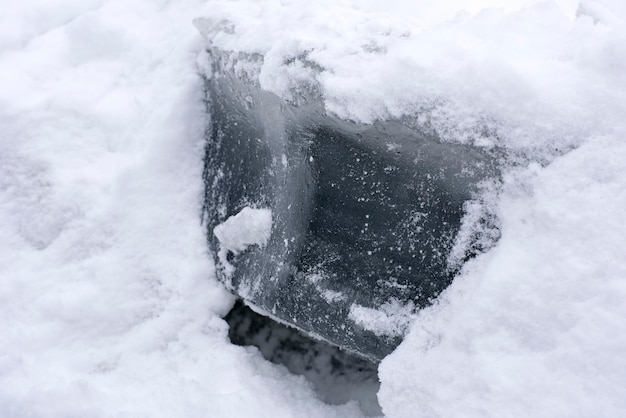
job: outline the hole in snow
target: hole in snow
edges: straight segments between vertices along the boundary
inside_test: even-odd
[[[377,399],[379,384],[376,364],[359,356],[344,351],[327,343],[315,340],[296,330],[256,313],[239,301],[225,318],[230,327],[229,336],[232,343],[242,346],[254,346],[258,348],[265,359],[277,364],[284,365],[291,373],[304,376],[313,386],[320,399],[329,404],[339,405],[352,401],[356,401],[366,416],[381,416],[382,412]]]

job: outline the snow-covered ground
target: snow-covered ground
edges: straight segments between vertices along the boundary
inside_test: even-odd
[[[257,350],[231,345],[222,318],[234,301],[215,280],[201,221],[203,134],[206,125],[200,72],[206,63],[206,41],[225,50],[265,54],[265,60],[257,75],[262,86],[288,100],[303,83],[316,83],[329,112],[361,122],[404,116],[417,126],[437,131],[445,140],[501,148],[510,162],[497,193],[489,199],[500,219],[502,237],[494,248],[469,263],[436,305],[418,314],[403,345],[381,363],[379,401],[387,417],[444,416],[622,416],[626,408],[626,35],[626,6],[619,0],[587,1],[561,0],[531,1],[451,0],[441,2],[296,0],[218,1],[27,0],[3,5],[0,21],[0,417],[134,416],[239,417],[361,416],[357,403],[334,407],[319,401],[309,383],[264,360]]]

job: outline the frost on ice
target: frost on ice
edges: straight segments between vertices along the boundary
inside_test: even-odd
[[[374,309],[355,304],[350,307],[349,318],[365,329],[372,332],[380,337],[402,337],[406,332],[414,316],[414,307],[412,303],[402,304],[396,300],[392,300],[382,305],[379,309]]]

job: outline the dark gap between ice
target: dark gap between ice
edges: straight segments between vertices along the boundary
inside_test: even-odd
[[[311,383],[320,399],[328,404],[339,405],[352,401],[356,401],[366,416],[381,416],[382,412],[377,397],[379,386],[377,364],[357,355],[349,353],[327,343],[310,338],[297,330],[279,323],[267,317],[257,314],[239,300],[225,318],[229,325],[229,337],[232,343],[241,346],[256,346],[264,358],[273,363],[283,365],[293,374],[303,376]]]

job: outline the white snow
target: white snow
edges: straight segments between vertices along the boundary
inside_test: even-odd
[[[499,210],[503,223],[503,236],[495,248],[467,265],[463,274],[448,288],[439,304],[420,313],[407,338],[396,351],[382,362],[379,371],[382,383],[379,398],[386,415],[399,417],[426,416],[492,416],[587,417],[596,416],[619,417],[626,409],[626,370],[624,320],[626,316],[626,266],[624,258],[626,187],[626,145],[622,138],[596,138],[544,168],[535,167],[508,177]]]
[[[221,1],[26,0],[3,5],[0,21],[0,417],[109,416],[269,416],[360,416],[356,403],[333,407],[320,402],[306,382],[263,360],[257,351],[230,345],[223,316],[234,300],[216,281],[200,219],[204,117],[200,71],[207,71],[203,41],[191,23],[194,18],[212,44],[227,50],[265,54],[261,67],[240,71],[255,71],[262,86],[287,99],[293,98],[303,83],[318,85],[328,111],[360,122],[403,116],[419,127],[437,131],[445,140],[499,147],[512,163],[505,168],[503,185],[487,200],[501,220],[501,239],[495,247],[468,264],[435,306],[418,313],[403,344],[381,364],[379,400],[387,417],[477,416],[620,417],[626,409],[626,257],[626,7],[620,0],[513,0],[448,0],[439,2],[295,0]]]
[[[235,268],[228,260],[227,256],[229,251],[236,255],[243,251],[252,245],[265,246],[269,239],[271,234],[272,222],[272,210],[267,208],[257,209],[245,206],[238,214],[229,217],[226,221],[216,226],[213,231],[214,234],[218,239],[220,247],[218,253],[219,262],[225,273],[230,277],[234,272]]]
[[[413,319],[414,313],[414,308],[412,303],[404,305],[396,300],[392,300],[382,305],[379,309],[375,309],[362,306],[358,304],[352,304],[349,313],[349,318],[361,327],[372,332],[378,336],[400,337],[404,335]]]
[[[272,221],[272,210],[267,208],[256,209],[249,207],[245,207],[238,213],[230,217],[224,222],[218,225],[214,229],[214,235],[218,238],[220,245],[236,254],[243,251],[251,245],[258,245],[262,247],[267,243],[271,235]]]
[[[228,417],[361,416],[357,404],[330,407],[317,399],[309,383],[264,360],[256,350],[234,346],[228,341],[226,323],[219,317],[229,311],[234,299],[216,282],[203,227],[200,223],[205,115],[201,80],[195,64],[203,42],[190,21],[209,6],[201,1],[31,1],[3,3],[0,22],[0,417]]]

